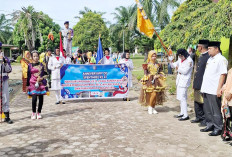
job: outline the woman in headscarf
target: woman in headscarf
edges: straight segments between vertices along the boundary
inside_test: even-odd
[[[155,114],[159,113],[155,110],[155,106],[158,105],[162,105],[165,99],[165,96],[164,91],[166,86],[165,83],[166,78],[165,77],[163,72],[162,71],[162,66],[158,63],[156,59],[157,57],[156,51],[152,50],[148,53],[148,58],[147,63],[149,64],[143,64],[144,73],[144,77],[141,80],[142,85],[141,94],[139,100],[140,104],[143,106],[148,106],[148,114]]]
[[[22,72],[22,80],[23,84],[22,86],[22,90],[25,94],[27,91],[26,92],[27,79],[27,75],[28,67],[29,63],[30,63],[32,62],[31,55],[29,51],[25,51],[24,53],[24,57],[21,59],[20,64],[21,62]]]
[[[96,61],[94,57],[92,56],[92,52],[88,51],[90,52],[87,52],[86,56],[87,54],[87,62],[84,64],[96,64]]]
[[[130,54],[129,50],[125,50],[125,52],[122,57],[123,58],[119,60],[119,64],[126,64],[126,65],[128,68],[128,72],[129,80],[128,84],[129,86],[127,87],[132,88],[133,84],[132,83],[132,71],[134,67],[133,68],[133,63],[131,59],[130,58]],[[122,99],[125,101],[129,101],[128,94],[126,94],[125,98]]]

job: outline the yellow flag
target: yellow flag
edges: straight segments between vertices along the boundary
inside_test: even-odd
[[[143,7],[139,1],[140,0],[135,0],[137,4],[137,27],[140,32],[143,33],[150,38],[152,38],[154,33],[154,27],[150,20],[147,16],[143,8]]]

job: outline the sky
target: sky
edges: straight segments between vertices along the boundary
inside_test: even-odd
[[[21,10],[22,7],[26,7],[30,5],[34,7],[36,11],[41,11],[47,14],[57,23],[62,27],[63,27],[64,20],[65,21],[70,21],[70,27],[73,27],[79,20],[75,18],[74,17],[79,15],[79,11],[84,9],[85,6],[94,11],[94,10],[102,12],[106,12],[106,14],[102,16],[104,18],[112,23],[116,21],[112,18],[115,17],[111,14],[116,11],[114,9],[120,6],[124,6],[126,7],[135,4],[135,0],[0,0],[0,14],[4,13],[5,14],[9,14],[16,10]],[[170,11],[171,14],[174,11]]]

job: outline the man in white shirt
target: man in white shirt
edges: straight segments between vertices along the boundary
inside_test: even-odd
[[[227,74],[227,70],[228,62],[225,57],[222,56],[220,52],[220,42],[209,42],[208,51],[210,57],[207,62],[202,84],[201,91],[202,94],[203,92],[204,103],[203,110],[204,110],[207,126],[206,128],[200,130],[201,132],[205,132],[212,131],[209,135],[210,136],[216,136],[221,134],[223,123],[221,111],[221,99],[222,93],[221,89],[225,81],[226,76]]]

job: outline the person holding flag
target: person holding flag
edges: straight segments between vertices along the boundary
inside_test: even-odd
[[[55,50],[55,55],[50,58],[52,59],[49,59],[48,65],[48,69],[51,70],[51,86],[52,88],[50,89],[55,91],[55,93],[57,101],[56,104],[60,104],[61,100],[60,93],[61,88],[60,83],[60,69],[63,65],[64,63],[65,65],[65,60],[63,56],[60,55],[60,49],[58,46]],[[64,102],[63,103],[64,105]]]

